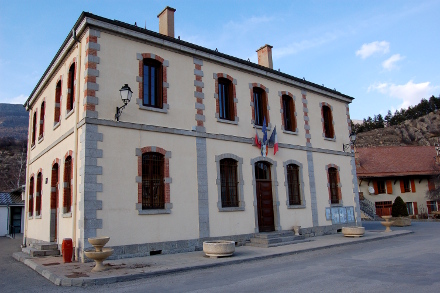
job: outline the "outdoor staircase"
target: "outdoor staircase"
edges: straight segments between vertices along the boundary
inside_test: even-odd
[[[274,247],[305,242],[311,240],[304,240],[305,238],[303,235],[295,236],[293,231],[280,231],[278,232],[267,232],[259,233],[255,234],[253,238],[250,239],[250,243],[246,243],[247,246],[264,247],[262,248]]]
[[[372,220],[381,220],[381,218],[380,217],[376,215],[376,209],[374,203],[365,198],[359,201],[361,213],[362,211],[365,217],[366,216]]]
[[[60,252],[56,243],[42,242],[40,243],[33,243],[28,247],[22,248],[22,252],[28,254],[32,257],[52,256],[56,255],[60,255]]]

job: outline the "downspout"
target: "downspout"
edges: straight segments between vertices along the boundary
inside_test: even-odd
[[[77,182],[78,150],[78,130],[79,110],[80,90],[81,56],[82,44],[77,37],[76,34],[75,27],[72,31],[72,36],[74,40],[78,45],[78,58],[77,62],[76,83],[76,111],[75,115],[74,136],[74,155],[73,184],[73,196],[72,219],[72,235],[73,249],[74,255],[76,262],[78,259],[78,253],[75,253],[77,248],[76,233],[76,229],[77,227],[76,222],[77,200]]]
[[[29,199],[28,195],[29,193],[29,181],[28,183],[29,175],[29,164],[30,158],[31,144],[30,146],[31,138],[30,140],[31,134],[32,136],[31,131],[28,131],[27,155],[26,172],[25,193],[25,209],[24,213],[25,217],[24,226],[24,231],[22,247],[26,247],[26,243],[28,224],[28,219]],[[26,109],[29,113],[29,122],[28,129],[31,129],[32,117],[31,112],[29,112],[29,101],[26,106]]]

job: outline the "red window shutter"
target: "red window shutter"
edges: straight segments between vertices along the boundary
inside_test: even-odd
[[[377,195],[378,193],[378,186],[377,181],[374,180],[373,182],[374,194]]]
[[[404,181],[402,178],[400,181],[400,185],[401,193],[405,193],[404,182]]]
[[[414,210],[414,215],[418,215],[418,211],[417,202],[413,202]]]
[[[431,206],[430,201],[427,201],[427,204],[428,214],[432,213],[431,212]]]
[[[387,194],[392,194],[393,192],[392,186],[392,182],[391,180],[387,180],[386,182]]]
[[[414,194],[416,191],[414,179],[411,179],[411,190]]]
[[[435,184],[433,179],[429,179],[428,182],[428,187],[429,191],[431,191],[435,189]]]

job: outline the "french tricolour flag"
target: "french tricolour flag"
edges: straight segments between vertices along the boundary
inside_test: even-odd
[[[276,129],[276,125],[270,137],[269,142],[270,145],[273,145],[274,151],[274,155],[275,155],[277,151],[278,153],[278,143]]]

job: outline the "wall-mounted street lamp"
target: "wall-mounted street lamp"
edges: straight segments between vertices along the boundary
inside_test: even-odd
[[[122,100],[124,104],[122,107],[116,107],[116,112],[115,117],[116,121],[120,121],[119,120],[120,115],[121,117],[122,111],[125,107],[130,101],[133,93],[131,89],[128,85],[129,84],[125,84],[119,91],[120,91],[120,95]]]
[[[350,143],[347,144],[343,144],[343,150],[344,152],[348,152],[348,151],[352,152],[355,145],[356,137],[356,133],[354,132],[352,132],[349,137],[350,139]]]

